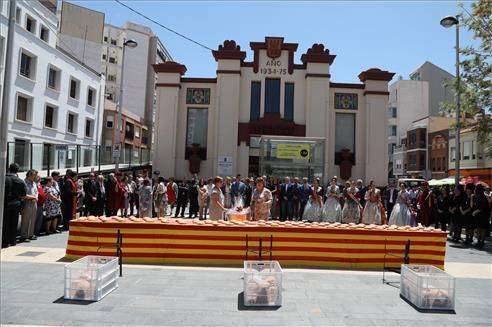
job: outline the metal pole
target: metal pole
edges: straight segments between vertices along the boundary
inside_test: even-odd
[[[14,37],[15,27],[15,22],[16,0],[10,0],[9,5],[9,18],[5,61],[3,90],[0,125],[0,202],[4,202],[5,188],[5,181],[7,162],[7,144],[8,132],[9,110],[9,103],[12,85],[11,78],[11,71],[13,56]],[[0,244],[2,241],[4,212],[3,207],[0,207]]]
[[[116,159],[115,170],[119,170],[120,156],[124,153],[121,144],[122,121],[122,114],[123,88],[124,66],[125,50],[126,46],[125,45],[126,39],[123,39],[123,49],[121,65],[120,87],[120,92],[118,104],[118,112],[117,133],[117,144],[120,144],[120,151],[119,155]]]
[[[460,63],[459,58],[459,16],[455,16],[458,22],[456,25],[456,76],[457,80],[456,95],[456,138],[455,137],[456,143],[456,149],[455,172],[455,185],[459,185],[460,177],[460,162],[461,154],[460,147],[461,149],[460,138],[460,71],[459,67]]]

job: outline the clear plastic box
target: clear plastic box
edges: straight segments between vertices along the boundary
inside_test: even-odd
[[[419,309],[446,310],[454,310],[455,300],[455,278],[440,269],[430,265],[407,265],[403,264],[401,268],[400,287],[400,295],[407,299]]]
[[[244,261],[244,306],[282,306],[282,270],[278,261]]]
[[[65,266],[65,288],[64,299],[76,300],[98,301],[118,287],[119,268],[117,257],[93,256],[86,256]]]

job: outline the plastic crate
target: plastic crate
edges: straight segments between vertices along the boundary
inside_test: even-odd
[[[65,287],[64,298],[72,300],[98,301],[118,287],[119,268],[117,257],[93,256],[86,256],[65,266]]]
[[[244,261],[244,306],[282,306],[282,270],[278,261]]]
[[[400,288],[400,295],[407,299],[419,309],[440,310],[454,310],[455,300],[455,278],[440,269],[430,265],[406,265],[404,263],[401,267]]]

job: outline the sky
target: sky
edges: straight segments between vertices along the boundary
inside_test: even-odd
[[[234,1],[158,1],[132,0],[124,3],[164,25],[213,49],[226,40],[234,39],[247,54],[246,61],[252,61],[252,52],[248,43],[263,41],[265,36],[282,36],[286,42],[299,44],[295,59],[295,63],[300,63],[300,56],[315,43],[321,43],[337,56],[330,69],[332,82],[357,83],[359,73],[369,68],[376,67],[396,73],[394,80],[401,76],[405,79],[425,61],[429,61],[454,74],[455,70],[455,29],[444,29],[439,23],[441,18],[450,15],[455,15],[463,10],[457,6],[461,2],[469,9],[471,2],[460,1]],[[211,52],[162,28],[134,13],[113,0],[79,0],[72,3],[105,13],[106,22],[120,27],[126,20],[150,26],[175,60],[187,67],[186,77],[214,77],[217,66]],[[471,33],[463,27],[460,31],[460,43],[461,47],[474,43]]]

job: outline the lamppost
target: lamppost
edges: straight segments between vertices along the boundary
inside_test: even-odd
[[[123,97],[123,85],[124,69],[124,65],[125,51],[126,47],[132,48],[136,48],[139,44],[134,40],[130,39],[128,40],[124,39],[123,45],[123,49],[121,65],[120,89],[119,101],[118,106],[118,112],[117,135],[117,142],[120,146],[119,156],[116,157],[116,161],[115,168],[117,170],[119,169],[119,165],[120,159],[122,152],[122,144],[121,140],[122,126],[122,113],[123,105],[122,107]]]
[[[455,185],[459,185],[460,177],[460,159],[461,155],[460,146],[461,148],[460,139],[460,72],[459,67],[460,63],[459,58],[459,15],[455,16],[448,16],[441,19],[440,25],[446,28],[449,28],[456,24],[456,79],[457,77],[456,86],[456,135],[455,139],[456,143],[455,160]]]

